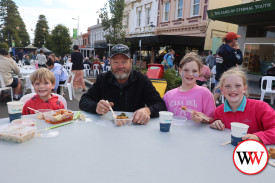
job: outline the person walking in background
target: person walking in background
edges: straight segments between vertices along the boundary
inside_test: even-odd
[[[242,37],[233,32],[230,32],[226,34],[227,35],[223,38],[223,42],[226,44],[223,44],[218,48],[216,58],[216,76],[215,78],[218,83],[221,76],[224,72],[237,65],[241,65],[243,60],[242,61],[242,57],[238,57],[235,49],[233,48],[238,38]],[[214,92],[214,97],[215,101],[217,100],[220,95],[221,92],[219,88],[217,88]]]
[[[45,54],[44,56],[44,52],[41,48],[40,50],[40,54],[37,54],[36,60],[37,59],[38,60],[38,64],[39,68],[44,67],[46,68],[46,62],[47,60]]]
[[[72,72],[76,73],[75,74],[73,85],[74,85],[74,89],[78,89],[80,88],[83,90],[81,91],[86,91],[85,88],[84,75],[83,68],[84,70],[83,59],[83,55],[79,52],[79,48],[78,45],[74,45],[73,47],[74,51],[71,55],[71,62],[73,63],[72,68]]]
[[[215,57],[213,55],[211,50],[210,52],[209,50],[208,55],[206,59],[206,64],[208,64],[209,68],[212,69],[215,64]]]
[[[164,59],[165,67],[165,71],[167,68],[171,68],[172,70],[175,58],[175,51],[172,49],[171,48],[167,54],[165,54]]]

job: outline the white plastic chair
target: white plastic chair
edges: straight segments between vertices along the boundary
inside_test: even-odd
[[[23,64],[21,60],[19,60],[17,64],[18,67],[23,68]]]
[[[31,94],[24,95],[20,100],[20,101],[25,103],[35,95],[37,94],[35,93],[29,93]],[[58,96],[58,100],[60,100],[63,104],[65,109],[67,109],[67,103],[64,97],[58,94],[54,93],[51,94],[57,96]]]
[[[7,90],[9,89],[11,92],[11,99],[13,102],[13,91],[12,87],[7,87],[5,84],[4,79],[1,73],[0,75],[0,91]]]
[[[262,76],[261,87],[261,96],[260,100],[262,100],[263,102],[264,96],[267,93],[271,93],[271,104],[275,103],[274,102],[274,98],[275,90],[272,90],[272,84],[273,80],[275,83],[275,77],[271,76],[264,76],[263,78]],[[266,81],[266,87],[264,90],[263,86],[263,82]]]
[[[111,66],[106,66],[106,71],[110,71],[111,70]]]
[[[63,93],[63,88],[67,88],[68,90],[69,95],[69,99],[72,100],[74,97],[75,99],[75,94],[73,86],[73,82],[75,74],[73,71],[69,76],[65,83],[63,84],[58,85],[61,87],[61,93]]]
[[[99,73],[100,65],[98,64],[94,64],[93,67],[94,76],[96,76],[96,73],[100,74]]]
[[[25,65],[24,64],[23,69],[29,70],[33,69],[33,66],[29,65]]]
[[[91,75],[90,74],[90,69],[91,69],[89,64],[84,64],[84,77]]]
[[[30,79],[30,75],[26,75],[25,77],[24,75],[22,79],[26,82],[24,82],[23,95],[24,95],[27,90],[27,89],[31,89],[31,92],[34,93],[35,93],[34,88],[32,84]]]
[[[72,63],[69,63],[63,66],[67,71],[69,75],[70,73],[71,75],[72,67]]]

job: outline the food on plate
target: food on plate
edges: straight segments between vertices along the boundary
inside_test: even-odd
[[[269,151],[269,157],[272,157],[270,158],[275,159],[275,148],[269,148],[268,153]]]
[[[17,119],[12,121],[11,124],[16,125],[31,126],[35,126],[36,125],[36,121],[32,119],[28,118],[20,118],[22,119]]]
[[[125,113],[122,113],[115,118],[117,119],[128,119],[128,115],[127,117]]]
[[[187,110],[187,107],[186,106],[182,106],[181,109],[183,110]]]
[[[85,121],[86,118],[84,114],[80,114],[79,117],[79,118],[81,121]]]
[[[63,109],[59,109],[61,110],[57,110],[50,113],[45,113],[45,115],[44,113],[45,121],[49,123],[56,124],[68,121],[73,120],[74,113],[71,111]]]
[[[129,118],[125,113],[122,113],[119,115],[114,119],[116,126],[121,126],[128,123],[128,124],[133,120]]]
[[[17,125],[11,125],[5,128],[1,129],[0,134],[0,140],[9,141],[13,142],[22,143],[33,138],[37,129],[35,126],[31,126]]]

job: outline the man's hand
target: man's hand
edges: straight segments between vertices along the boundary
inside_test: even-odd
[[[215,121],[211,124],[210,125],[211,128],[219,130],[224,130],[225,128],[225,126],[221,120],[217,120]]]
[[[113,106],[114,104],[113,102],[109,102],[109,103],[104,100],[100,100],[97,105],[96,109],[96,113],[99,114],[105,114],[110,110],[110,106]]]
[[[150,119],[150,116],[151,112],[149,108],[147,107],[143,107],[145,108],[142,108],[134,112],[133,117],[133,123],[142,124],[147,124]]]

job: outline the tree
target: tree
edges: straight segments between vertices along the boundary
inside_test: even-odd
[[[19,13],[18,8],[15,3],[11,0],[1,0],[0,3],[0,21],[2,37],[2,41],[3,41],[7,42],[10,47],[12,46],[12,42],[14,42],[17,47],[23,46],[27,46],[29,44],[30,40],[29,36],[26,30],[26,27]]]
[[[123,12],[125,5],[124,0],[108,0],[111,17],[112,18],[109,18],[109,14],[107,8],[107,2],[104,6],[104,8],[101,8],[99,12],[99,18],[101,19],[101,23],[105,31],[106,30],[108,31],[107,35],[105,35],[105,40],[106,38],[107,42],[114,44],[122,43],[123,45],[125,42],[125,33],[126,35],[122,21],[123,19]]]
[[[58,56],[63,56],[66,54],[71,52],[70,46],[72,43],[69,32],[69,30],[68,28],[64,26],[59,24],[52,30],[52,33],[47,40],[46,46]]]
[[[49,34],[48,29],[49,31],[48,23],[45,16],[43,15],[39,15],[39,16],[36,26],[35,31],[34,46],[39,47],[37,48],[41,48],[44,45],[47,40],[49,36]]]
[[[4,42],[2,43],[0,43],[0,49],[4,48],[4,49],[8,50],[9,48],[8,44]]]

